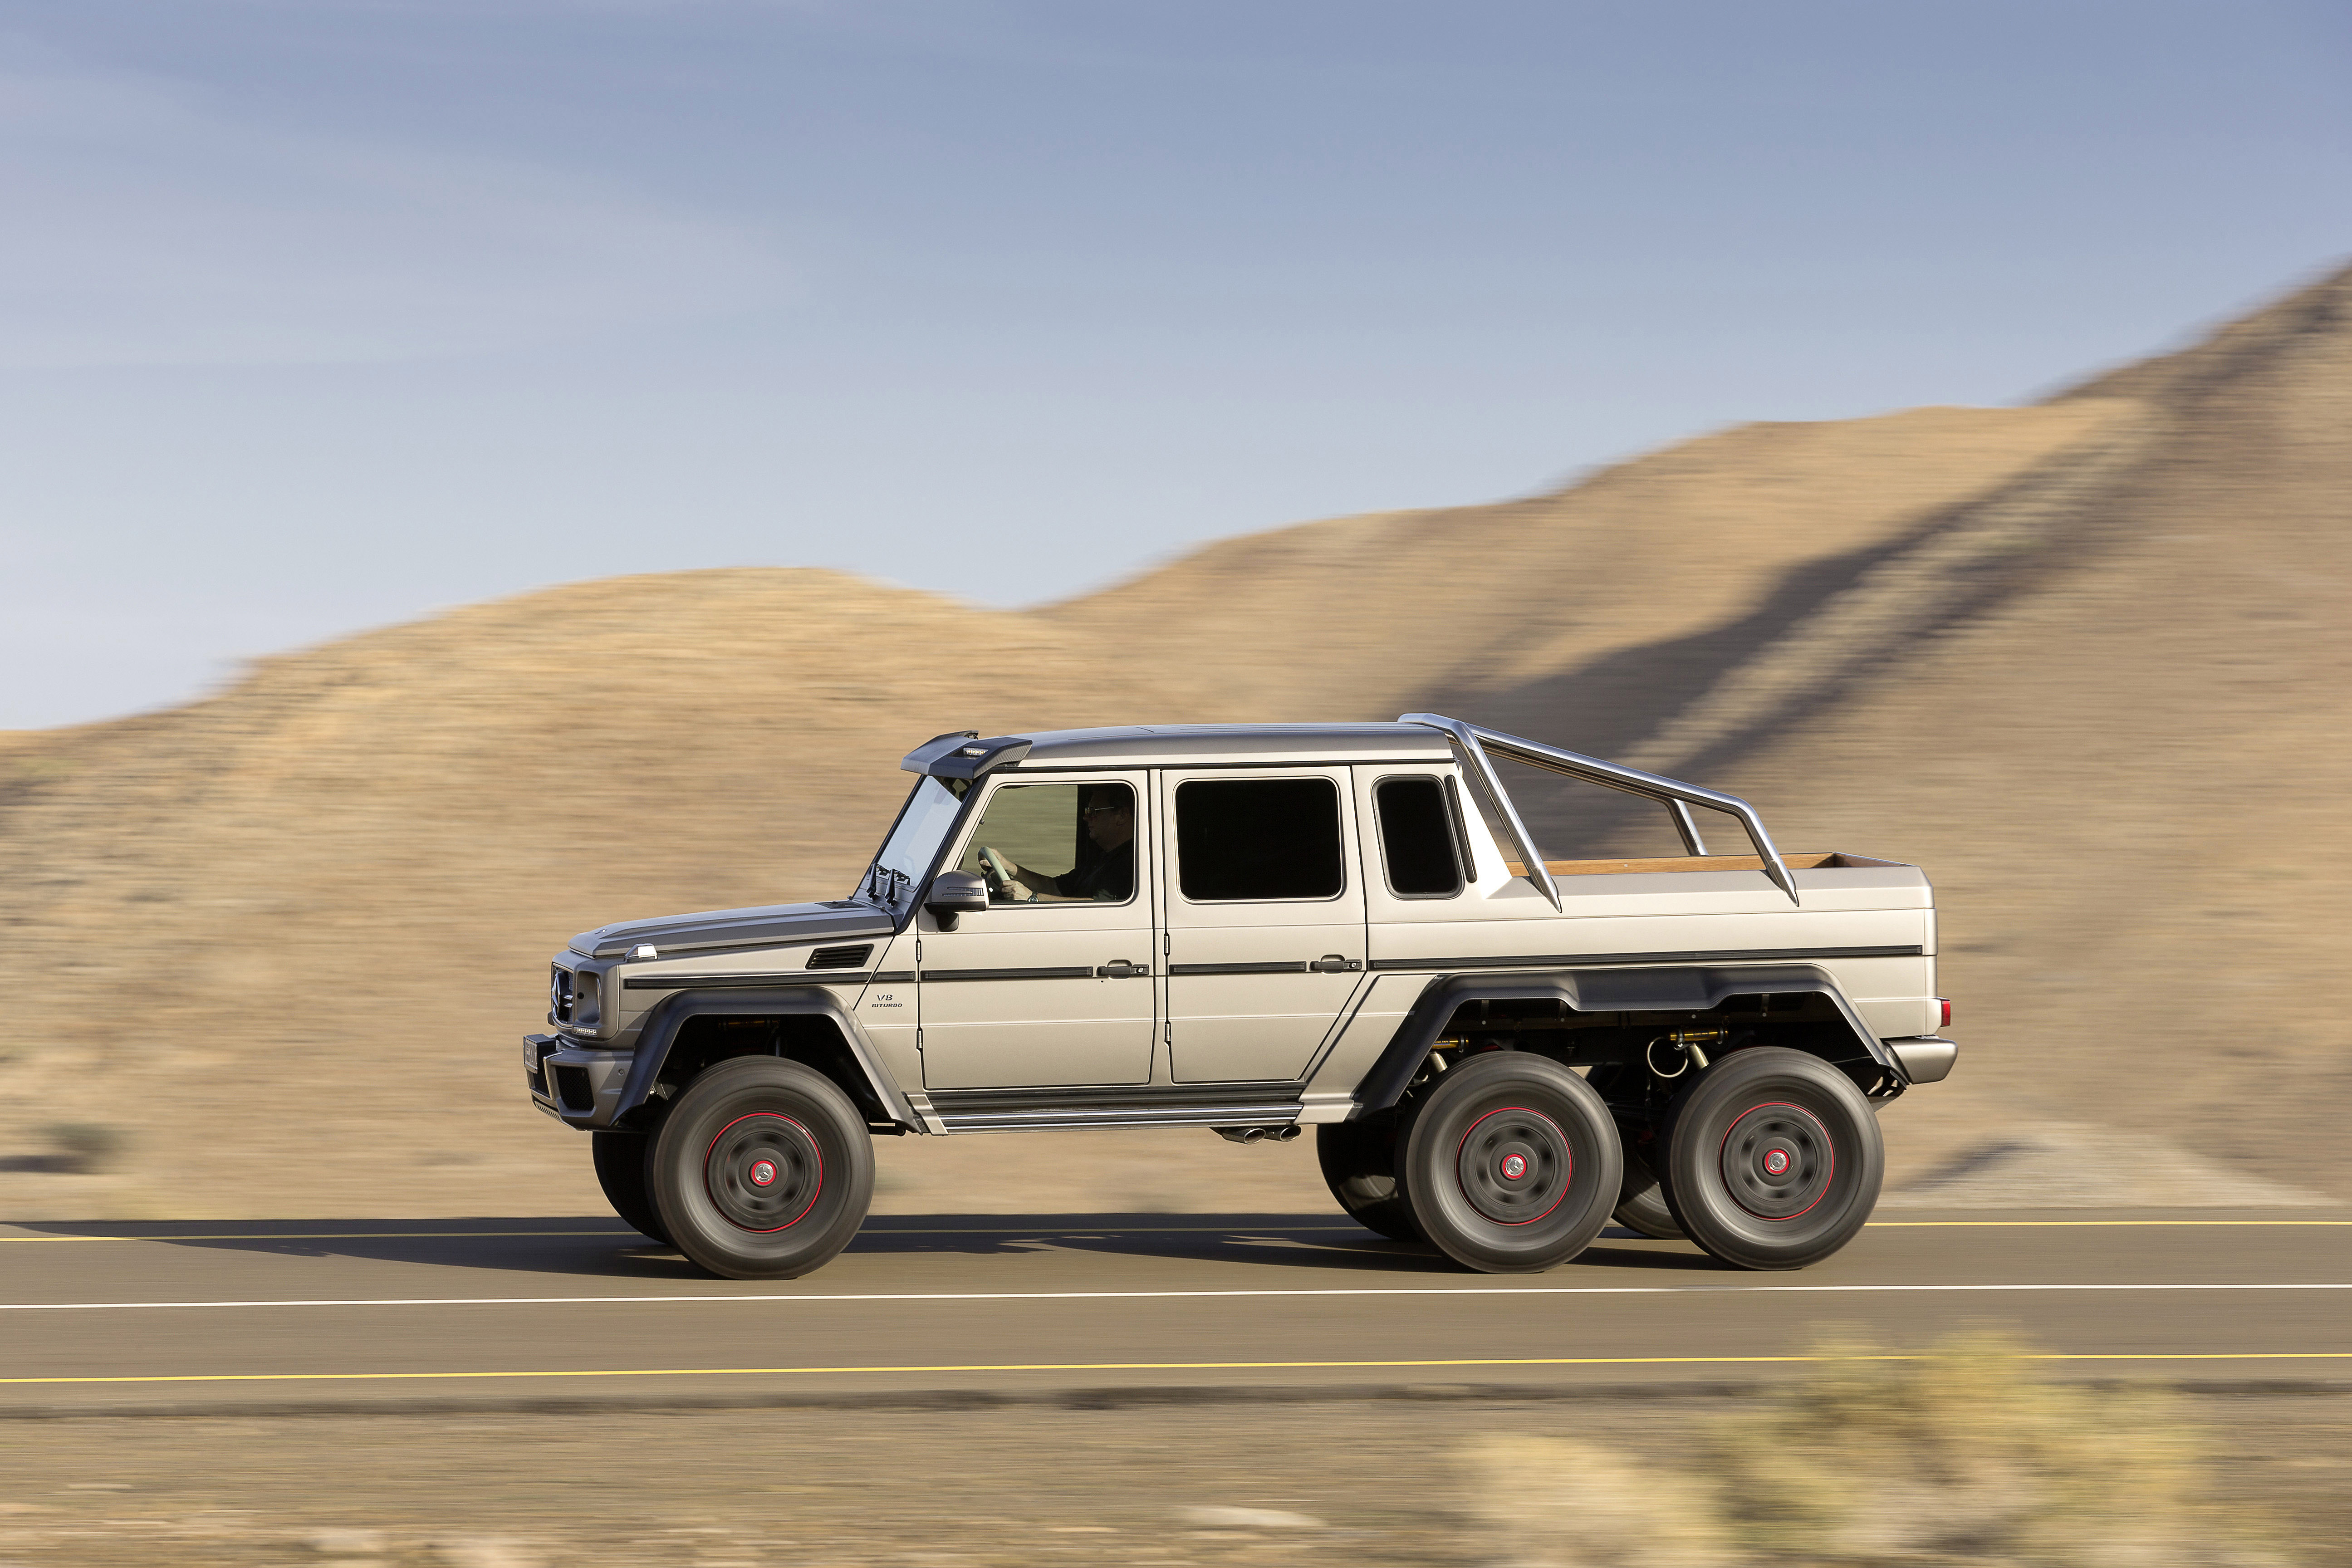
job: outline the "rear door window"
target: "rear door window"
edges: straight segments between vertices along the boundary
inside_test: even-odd
[[[1443,898],[1460,893],[1465,884],[1454,814],[1442,782],[1433,776],[1390,777],[1378,782],[1374,793],[1386,876],[1391,891],[1402,898]]]
[[[1337,786],[1327,778],[1190,780],[1179,784],[1174,800],[1180,889],[1192,902],[1316,900],[1336,898],[1345,888],[1339,804]]]

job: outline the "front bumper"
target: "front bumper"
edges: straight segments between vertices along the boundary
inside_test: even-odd
[[[591,1130],[611,1126],[634,1059],[634,1052],[588,1049],[565,1037],[540,1034],[525,1036],[523,1055],[527,1087],[537,1108],[574,1128]]]

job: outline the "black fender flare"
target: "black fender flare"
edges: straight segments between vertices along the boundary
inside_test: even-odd
[[[1709,1011],[1732,995],[1816,993],[1827,995],[1870,1058],[1900,1082],[1908,1082],[1897,1059],[1866,1026],[1827,972],[1813,964],[1772,964],[1588,968],[1441,975],[1423,990],[1390,1043],[1359,1085],[1356,1098],[1359,1116],[1397,1105],[1441,1032],[1465,1002],[1555,1000],[1574,1012]]]
[[[668,994],[655,1005],[641,1029],[630,1071],[614,1116],[616,1121],[646,1103],[684,1025],[695,1018],[795,1016],[825,1017],[836,1024],[845,1046],[888,1119],[919,1131],[922,1124],[853,1015],[828,992],[816,986],[762,990],[684,990]]]

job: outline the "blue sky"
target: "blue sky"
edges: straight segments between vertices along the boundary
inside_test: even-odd
[[[1349,511],[1500,499],[1722,423],[1840,417],[1919,403],[2008,403],[2180,338],[2352,254],[2352,6],[2335,4],[792,4],[778,0],[0,0],[0,729],[75,722],[185,699],[260,654],[549,582],[717,564],[824,564],[1004,606],[1053,599],[1126,575],[1207,538]]]

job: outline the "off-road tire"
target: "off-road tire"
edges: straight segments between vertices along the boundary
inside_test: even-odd
[[[1612,1218],[1630,1230],[1654,1239],[1682,1239],[1683,1235],[1667,1206],[1654,1166],[1664,1158],[1664,1143],[1648,1121],[1629,1113],[1629,1105],[1647,1107],[1649,1075],[1638,1064],[1603,1064],[1590,1069],[1585,1080],[1610,1103],[1617,1122],[1623,1158],[1623,1178]],[[1624,1095],[1629,1083],[1644,1092]]]
[[[1547,1058],[1512,1051],[1475,1056],[1448,1071],[1410,1107],[1397,1137],[1397,1174],[1421,1235],[1463,1266],[1484,1272],[1530,1272],[1550,1268],[1583,1251],[1608,1222],[1622,1180],[1619,1135],[1604,1101],[1579,1076]]]
[[[1870,1103],[1843,1071],[1822,1059],[1793,1049],[1758,1047],[1724,1057],[1673,1101],[1662,1133],[1669,1150],[1661,1174],[1668,1205],[1685,1234],[1711,1255],[1738,1268],[1762,1270],[1800,1268],[1831,1256],[1856,1236],[1874,1210],[1884,1175],[1884,1142]]]
[[[645,1132],[621,1130],[606,1130],[592,1132],[593,1165],[601,1188],[616,1215],[631,1226],[662,1243],[672,1241],[663,1226],[649,1190],[647,1172],[653,1140]]]
[[[677,1100],[655,1140],[649,1173],[657,1214],[673,1242],[688,1259],[714,1274],[735,1279],[786,1279],[810,1272],[835,1256],[857,1232],[870,1203],[874,1169],[870,1135],[860,1113],[845,1094],[824,1076],[802,1064],[761,1057],[726,1060],[698,1076]]]
[[[1318,1125],[1316,1130],[1317,1160],[1328,1186],[1344,1211],[1358,1222],[1391,1239],[1415,1244],[1423,1239],[1413,1221],[1411,1206],[1396,1178],[1395,1150],[1398,1124],[1393,1113],[1377,1113],[1370,1119]]]
[[[1612,1216],[1616,1223],[1643,1237],[1663,1240],[1682,1240],[1685,1235],[1669,1207],[1660,1181],[1645,1156],[1662,1156],[1664,1146],[1661,1140],[1639,1145],[1620,1128],[1623,1150],[1623,1173],[1618,1200]]]

